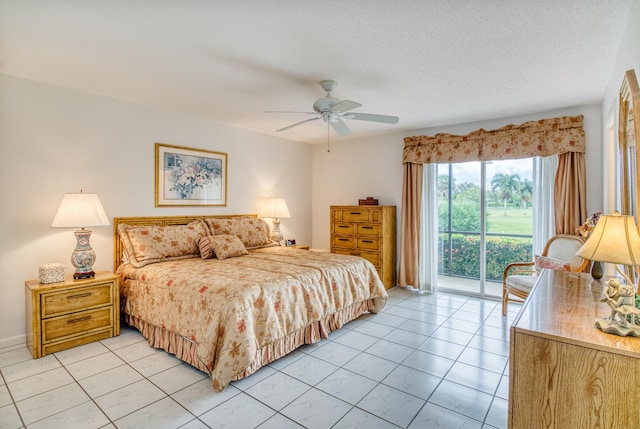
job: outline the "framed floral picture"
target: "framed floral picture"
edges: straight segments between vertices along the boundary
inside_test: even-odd
[[[227,192],[227,157],[226,153],[155,143],[155,206],[226,206]]]

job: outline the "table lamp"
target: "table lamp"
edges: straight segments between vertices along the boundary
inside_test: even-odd
[[[279,218],[290,218],[290,213],[284,198],[272,198],[267,201],[263,214],[263,217],[273,218],[273,229],[271,233],[271,240],[281,243],[283,240],[283,235],[280,230],[280,222]]]
[[[633,216],[621,215],[617,211],[610,215],[601,215],[594,230],[584,245],[577,251],[576,255],[590,260],[616,264],[616,270],[626,281],[627,285],[620,285],[618,278],[607,281],[604,301],[612,308],[610,318],[596,319],[596,326],[605,332],[623,336],[627,335],[640,336],[640,311],[635,306],[635,292],[634,283],[624,271],[620,270],[619,264],[634,267],[640,265],[640,238]]]
[[[76,239],[76,246],[71,256],[71,261],[76,270],[73,276],[74,279],[90,278],[96,276],[92,268],[96,258],[95,253],[90,244],[90,238],[92,231],[84,228],[91,226],[102,226],[111,225],[97,194],[81,193],[68,193],[64,195],[54,219],[51,225],[53,227],[70,227],[81,228],[74,232]]]

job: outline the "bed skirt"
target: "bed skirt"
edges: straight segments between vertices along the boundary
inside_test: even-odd
[[[330,333],[340,328],[345,324],[357,318],[366,311],[373,313],[376,312],[375,297],[349,306],[320,320],[313,322],[305,327],[273,342],[262,346],[251,364],[241,372],[228,380],[212,379],[213,388],[217,392],[222,391],[230,381],[239,380],[252,374],[262,367],[286,355],[302,345],[315,343],[327,338]],[[139,330],[151,346],[162,349],[169,353],[174,354],[177,358],[210,375],[212,374],[213,362],[204,362],[197,357],[197,344],[191,340],[161,327],[156,326],[128,314],[124,314],[124,322]]]

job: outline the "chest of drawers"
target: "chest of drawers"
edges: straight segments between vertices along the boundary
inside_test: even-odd
[[[119,335],[120,323],[118,277],[110,272],[97,272],[94,278],[75,280],[69,275],[63,282],[42,284],[37,280],[25,281],[26,324],[27,328],[27,346],[34,358],[36,358],[62,350],[95,341]]]
[[[331,206],[330,247],[331,252],[335,253],[359,256],[369,260],[375,267],[383,283],[387,289],[396,285],[396,206]]]

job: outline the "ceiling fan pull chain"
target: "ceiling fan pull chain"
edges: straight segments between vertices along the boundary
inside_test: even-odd
[[[327,151],[329,154],[330,150],[330,134],[329,121],[327,121]]]

